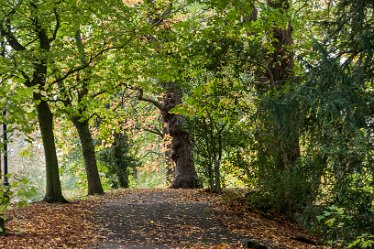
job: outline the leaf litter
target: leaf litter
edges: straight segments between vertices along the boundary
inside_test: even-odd
[[[233,198],[231,192],[220,195],[212,194],[202,190],[146,189],[131,189],[109,192],[105,196],[91,197],[68,204],[57,204],[35,203],[23,208],[15,208],[8,213],[7,230],[7,236],[0,237],[0,248],[88,248],[92,249],[101,248],[186,248],[197,249],[210,248],[214,249],[231,248],[242,248],[242,239],[250,239],[259,242],[269,248],[296,248],[305,249],[326,247],[299,242],[293,239],[296,236],[302,236],[317,242],[318,239],[311,236],[298,226],[292,223],[283,217],[276,217],[270,220],[259,213],[251,211],[239,198]]]

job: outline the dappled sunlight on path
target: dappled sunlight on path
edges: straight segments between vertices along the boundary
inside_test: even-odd
[[[127,248],[241,248],[242,241],[248,238],[258,241],[267,248],[319,248],[292,240],[292,235],[301,232],[290,224],[283,225],[278,222],[264,219],[258,215],[250,214],[245,206],[226,197],[226,201],[219,195],[210,194],[202,190],[179,190],[165,189],[163,190],[129,190],[122,192],[103,202],[101,206],[96,210],[96,222],[102,226],[100,234],[108,239],[92,247],[96,249]]]
[[[164,248],[215,248],[219,249],[228,248],[242,248],[243,240],[259,243],[264,246],[258,248],[287,248],[310,249],[323,247],[300,242],[294,239],[299,236],[311,238],[304,231],[294,224],[281,217],[266,218],[248,208],[242,197],[244,193],[240,191],[229,191],[221,195],[212,194],[203,190],[147,189],[111,191],[104,196],[94,196],[67,204],[57,204],[35,203],[23,208],[16,208],[8,213],[7,236],[0,238],[0,248],[4,249],[25,248],[72,248],[105,249],[128,248],[137,249]]]
[[[96,246],[99,248],[113,248],[113,244],[121,245],[125,248],[142,245],[147,246],[161,247],[196,245],[217,245],[227,243],[239,245],[240,241],[245,237],[229,232],[215,220],[212,208],[207,200],[198,200],[198,192],[193,190],[155,190],[153,191],[138,191],[104,203],[98,210],[98,222],[105,227],[102,233],[108,232],[111,245],[107,247],[106,243]]]

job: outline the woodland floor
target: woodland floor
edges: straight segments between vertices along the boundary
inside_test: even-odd
[[[267,248],[324,248],[297,241],[295,237],[300,236],[316,240],[294,224],[281,217],[268,219],[255,212],[251,212],[240,200],[240,191],[232,192],[221,195],[210,194],[202,190],[132,190],[116,191],[101,197],[92,197],[67,204],[54,204],[36,203],[22,209],[16,208],[9,212],[7,226],[7,236],[0,238],[0,248],[76,248],[99,249],[131,248],[135,249],[162,248],[241,248],[241,242],[247,238],[259,242]]]

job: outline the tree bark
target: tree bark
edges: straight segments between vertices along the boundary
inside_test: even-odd
[[[223,149],[222,144],[222,138],[221,131],[218,131],[218,139],[217,158],[215,162],[214,168],[215,176],[215,186],[213,192],[218,194],[222,194],[221,180],[220,169],[220,165],[221,165]]]
[[[88,186],[88,195],[92,195],[99,194],[99,195],[104,194],[98,171],[96,159],[94,143],[89,127],[89,123],[88,120],[82,120],[78,117],[72,117],[72,121],[78,132],[81,143],[82,151],[85,164]]]
[[[34,92],[33,97],[36,104],[39,124],[42,137],[46,164],[46,194],[43,201],[50,202],[67,202],[62,194],[59,174],[59,170],[53,130],[53,115],[47,102],[41,94],[41,92],[45,91],[47,70],[47,58],[30,58],[33,65],[33,76],[29,78],[25,73],[21,72],[25,79],[24,86],[31,88],[38,87],[38,92]],[[48,37],[46,29],[41,24],[37,14],[38,12],[38,8],[36,4],[31,2],[31,13],[30,18],[37,39],[31,42],[38,41],[39,45],[34,48],[32,52],[40,52],[40,55],[44,55],[50,52],[50,44],[57,36]],[[2,36],[6,37],[8,44],[15,51],[21,53],[28,50],[19,42],[12,30],[10,20],[6,20],[3,24],[6,26],[0,25],[0,32]],[[56,34],[60,25],[56,24],[56,28],[53,33]]]
[[[274,52],[270,58],[269,66],[275,88],[282,88],[294,75],[294,54],[290,47],[293,43],[292,34],[292,28],[291,24],[288,24],[287,28],[282,28],[274,26],[273,31],[273,40],[272,44],[274,48]],[[289,110],[286,117],[287,123],[283,122],[279,124],[280,136],[280,143],[278,147],[279,151],[278,158],[278,166],[282,169],[289,169],[297,162],[300,157],[299,134],[297,126],[297,110],[292,112]],[[268,5],[278,10],[282,13],[289,9],[289,0],[268,0]]]
[[[173,137],[172,146],[172,158],[176,165],[175,172],[175,177],[171,188],[196,188],[200,187],[198,180],[197,174],[194,166],[193,159],[191,151],[191,147],[188,135],[186,132],[180,131],[180,128],[173,127],[174,131],[172,137]],[[173,123],[172,126],[176,126]]]
[[[170,147],[171,149],[171,158],[175,163],[175,177],[171,187],[174,188],[196,188],[200,187],[193,159],[192,150],[189,138],[189,134],[185,131],[183,125],[184,123],[183,116],[171,113],[171,109],[175,107],[182,102],[182,96],[180,87],[173,83],[163,84],[163,88],[167,91],[163,98],[163,108],[162,113],[163,119],[166,124],[166,131],[172,138]]]
[[[273,30],[273,40],[272,44],[274,51],[271,55],[269,59],[269,70],[272,75],[268,77],[272,80],[275,85],[280,87],[284,86],[286,82],[290,77],[294,76],[294,53],[289,47],[293,45],[292,32],[292,27],[290,23],[289,23],[286,28],[277,27],[274,23]],[[269,6],[283,13],[289,9],[289,0],[268,0],[267,2]]]
[[[172,109],[182,102],[182,92],[179,86],[175,83],[164,83],[159,85],[164,89],[163,103],[162,103],[155,100],[143,97],[143,92],[141,89],[139,98],[137,99],[151,103],[157,107],[160,110],[165,126],[164,132],[166,136],[170,135],[171,139],[170,150],[170,156],[175,164],[175,176],[171,188],[196,188],[200,187],[193,159],[192,150],[188,132],[183,128],[184,121],[181,115],[171,113]]]
[[[166,171],[166,183],[167,185],[172,184],[175,177],[175,163],[172,158],[171,155],[172,155],[171,144],[171,138],[169,132],[168,134],[168,129],[166,124],[164,122],[163,132],[163,136],[164,148],[165,152],[164,153],[165,157]]]
[[[282,116],[278,116],[269,110],[270,119],[264,117],[264,125],[273,131],[265,135],[272,139],[262,144],[269,149],[259,151],[259,157],[266,161],[270,160],[270,164],[267,169],[263,179],[267,185],[275,190],[271,194],[277,199],[278,207],[281,211],[290,214],[295,208],[296,203],[295,199],[292,195],[296,186],[292,182],[282,181],[276,182],[279,177],[293,181],[294,171],[300,157],[299,135],[298,124],[298,112],[297,103],[283,102],[287,95],[285,88],[289,85],[293,84],[294,70],[294,53],[292,49],[293,42],[292,35],[292,27],[289,22],[286,27],[277,25],[277,23],[273,23],[273,36],[272,44],[274,51],[268,56],[268,76],[270,84],[263,94],[270,94],[274,96],[280,96],[279,104],[275,98],[275,103],[282,105]],[[290,0],[267,0],[267,4],[281,14],[285,14],[289,10]],[[260,154],[267,150],[266,155]]]
[[[112,145],[113,161],[114,159],[115,174],[117,175],[119,186],[122,188],[128,188],[129,186],[129,182],[128,167],[130,163],[125,160],[129,160],[131,159],[127,158],[128,147],[127,142],[128,138],[122,134],[120,133],[115,133],[114,137],[114,141]]]
[[[66,201],[62,194],[59,173],[58,161],[57,157],[55,144],[53,130],[53,116],[51,112],[47,102],[41,99],[41,96],[37,94],[34,94],[34,100],[38,103],[37,108],[38,119],[42,138],[45,156],[46,166],[46,194],[43,200],[50,203],[66,203]]]

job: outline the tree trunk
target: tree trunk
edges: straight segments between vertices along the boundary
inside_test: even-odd
[[[287,98],[284,88],[291,84],[294,76],[294,53],[292,50],[293,41],[292,36],[292,27],[290,23],[285,27],[281,27],[274,23],[273,26],[273,39],[272,44],[274,51],[269,58],[269,79],[271,84],[270,93],[281,96],[280,104],[282,105],[282,117],[277,117],[273,120],[269,121],[265,121],[265,125],[274,128],[273,135],[273,141],[268,145],[271,149],[269,150],[275,167],[274,177],[281,176],[283,180],[294,176],[294,171],[300,157],[299,133],[298,124],[298,103],[292,103],[290,102],[284,103],[282,98]],[[291,213],[295,208],[295,198],[291,195],[298,186],[292,183],[294,179],[290,178],[290,182],[284,181],[274,184],[274,187],[282,190],[277,197],[280,204],[279,208],[286,213]],[[289,0],[267,0],[268,5],[283,14],[289,10],[290,4]]]
[[[220,171],[220,165],[221,161],[217,159],[214,165],[214,169],[215,181],[213,192],[218,194],[222,194],[221,182]]]
[[[174,188],[196,188],[200,187],[193,160],[192,149],[189,138],[189,134],[184,129],[183,125],[184,121],[181,115],[170,113],[171,109],[181,103],[182,96],[180,87],[176,84],[173,83],[163,84],[163,88],[167,91],[163,98],[163,108],[162,113],[163,119],[167,126],[166,130],[172,139],[170,147],[171,149],[171,157],[175,164],[175,177],[171,187]]]
[[[176,165],[175,176],[172,186],[172,188],[195,188],[200,187],[198,180],[197,174],[194,166],[190,142],[187,133],[180,131],[180,128],[172,127],[178,130],[174,133],[173,131],[172,152],[172,158]],[[174,127],[177,124],[173,124]]]
[[[38,91],[34,91],[33,98],[36,104],[38,119],[44,147],[46,166],[46,194],[43,201],[50,202],[67,202],[62,194],[59,173],[59,169],[53,131],[53,116],[48,104],[41,94],[42,92],[46,91],[47,60],[48,56],[47,55],[50,51],[50,44],[57,36],[49,37],[44,25],[41,24],[38,15],[38,5],[30,1],[32,10],[29,17],[33,24],[30,27],[37,37],[38,38],[30,42],[34,45],[35,40],[39,42],[39,46],[33,45],[31,49],[34,52],[38,52],[38,58],[30,58],[32,64],[34,68],[32,77],[28,77],[23,71],[19,72],[25,77],[24,85],[29,88],[33,88],[38,87]],[[18,51],[20,53],[27,51],[26,47],[21,44],[17,39],[17,35],[13,34],[12,26],[9,22],[6,30],[1,24],[0,26],[1,36],[6,37],[8,44],[14,51]]]
[[[209,187],[212,191],[214,188],[214,182],[213,167],[213,162],[209,159],[208,171],[209,183]]]
[[[88,185],[88,195],[92,195],[99,194],[99,195],[104,194],[98,171],[95,152],[94,142],[90,131],[89,126],[88,120],[80,120],[80,117],[72,117],[72,121],[76,128],[80,138],[85,165],[86,172]]]
[[[5,220],[3,216],[1,216],[0,219],[0,236],[6,235],[4,234],[6,233],[5,226]]]
[[[126,168],[124,167],[123,163],[121,163],[117,166],[119,167],[117,174],[118,179],[120,188],[129,188],[129,183],[128,172]]]
[[[144,101],[152,103],[160,110],[165,126],[165,136],[170,135],[171,139],[170,150],[171,159],[175,162],[175,177],[171,187],[174,188],[196,188],[200,187],[193,159],[191,146],[188,132],[183,128],[184,121],[182,116],[169,112],[175,107],[182,102],[182,92],[179,86],[175,83],[164,83],[159,85],[164,89],[163,103],[161,103],[155,100],[143,97],[143,91],[141,90],[138,99]]]
[[[10,187],[5,185],[6,186],[2,186],[2,188],[5,188],[1,191],[3,192],[1,197],[0,198],[0,206],[7,207],[10,205],[10,201],[9,194]],[[3,210],[4,212],[1,212],[0,215],[0,236],[2,236],[6,234],[5,222],[6,222],[5,216],[5,211],[7,210]],[[0,165],[1,167],[1,163]]]
[[[154,103],[160,110],[164,121],[167,126],[167,133],[172,137],[171,146],[171,157],[175,164],[175,177],[171,187],[174,188],[195,188],[200,187],[193,159],[191,146],[188,133],[183,129],[182,124],[184,123],[181,116],[170,113],[170,110],[181,103],[182,93],[180,86],[177,84],[172,82],[160,83],[160,86],[164,89],[163,104],[157,103],[155,104],[156,101],[150,101],[141,97],[140,99]],[[156,18],[149,16],[150,23],[154,25],[161,25],[166,18],[165,17],[173,10],[173,3],[171,0],[167,7],[161,15]],[[157,8],[153,1],[149,0],[150,6]],[[165,32],[170,32],[168,26],[162,27]],[[172,56],[173,52],[167,52],[167,56]]]
[[[218,133],[218,147],[216,152],[218,153],[217,158],[215,162],[214,170],[215,176],[215,187],[213,192],[218,194],[222,194],[221,182],[220,167],[221,162],[222,158],[223,151],[222,142],[222,136],[221,132],[223,131],[217,131]]]
[[[165,152],[164,152],[166,168],[166,183],[167,185],[172,184],[173,181],[175,177],[175,164],[171,156],[172,155],[171,150],[171,140],[172,140],[168,131],[167,125],[164,122],[163,132],[163,136],[164,148]]]
[[[274,48],[274,52],[270,59],[269,67],[272,75],[272,79],[275,87],[281,89],[294,75],[294,54],[289,47],[293,45],[292,32],[292,28],[291,24],[288,24],[287,28],[273,27],[273,36],[274,40],[272,44]],[[288,169],[294,165],[300,157],[299,134],[297,126],[297,108],[287,108],[286,116],[287,123],[283,122],[279,124],[280,135],[279,153],[278,158],[279,162],[278,166],[283,169]],[[282,13],[289,9],[289,0],[268,0],[268,5],[278,10]]]
[[[214,177],[213,173],[214,163],[214,146],[213,141],[214,143],[213,136],[213,130],[208,128],[212,128],[211,124],[210,122],[210,127],[208,127],[208,124],[205,119],[202,119],[202,121],[199,125],[203,128],[204,132],[203,131],[204,137],[203,139],[206,147],[207,158],[207,162],[206,163],[208,168],[209,188],[212,192],[214,188]]]
[[[120,133],[115,133],[114,137],[114,141],[112,145],[113,161],[114,161],[115,173],[117,175],[119,186],[122,188],[128,188],[129,186],[128,171],[129,161],[125,161],[131,159],[127,158],[128,149],[127,139],[127,137]]]
[[[47,102],[41,99],[42,98],[38,94],[34,94],[34,100],[38,102],[37,109],[38,119],[43,142],[44,151],[45,155],[46,167],[46,194],[43,200],[50,203],[65,203],[67,202],[62,194],[59,173],[58,161],[57,156],[54,137],[53,130],[53,116],[51,112]]]

